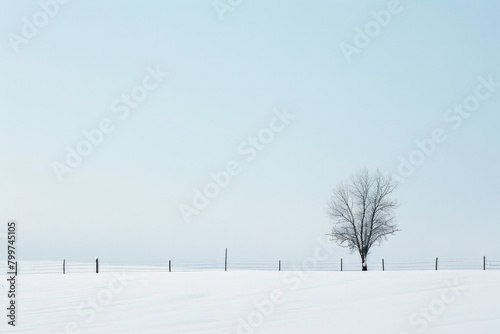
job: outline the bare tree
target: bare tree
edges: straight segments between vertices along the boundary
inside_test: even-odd
[[[333,223],[332,231],[329,235],[338,245],[349,249],[351,253],[358,251],[361,257],[364,271],[368,270],[366,262],[369,251],[374,244],[380,245],[389,235],[393,235],[398,231],[394,213],[398,205],[397,201],[390,198],[397,186],[397,182],[393,180],[392,176],[385,176],[378,170],[371,174],[367,169],[362,169],[350,177],[348,181],[341,182],[334,190],[328,205],[327,212]]]

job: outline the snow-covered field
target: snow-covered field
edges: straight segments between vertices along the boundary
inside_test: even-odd
[[[272,272],[237,271],[233,272],[98,274],[43,274],[18,276],[17,327],[7,326],[7,290],[6,277],[2,276],[1,307],[3,314],[0,333],[35,333],[39,334],[84,333],[132,333],[136,334],[151,333],[290,333],[382,333],[386,334],[421,333],[500,333],[500,271],[418,271],[396,272]]]

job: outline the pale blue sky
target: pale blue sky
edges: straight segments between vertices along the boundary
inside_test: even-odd
[[[333,187],[361,167],[397,173],[400,156],[408,157],[417,147],[414,141],[429,137],[435,128],[442,128],[448,137],[400,187],[396,195],[402,205],[397,214],[401,232],[372,254],[372,258],[411,258],[500,256],[497,240],[500,230],[496,207],[499,199],[500,178],[497,173],[500,161],[498,125],[500,121],[500,86],[456,131],[443,118],[446,110],[475,92],[480,76],[500,81],[500,48],[498,44],[500,3],[496,1],[401,1],[401,9],[371,42],[348,62],[340,49],[341,42],[353,44],[356,29],[374,20],[370,13],[387,8],[390,1],[244,1],[221,21],[210,1],[69,1],[15,53],[8,34],[22,34],[23,16],[31,20],[41,8],[37,1],[7,1],[0,3],[0,52],[0,222],[16,218],[20,225],[20,253],[24,259],[58,259],[93,260],[95,254],[110,261],[216,260],[228,246],[233,260],[301,259],[312,254],[317,238],[329,232],[331,224],[324,211]],[[209,172],[222,170],[230,160],[241,161],[243,170],[188,226],[179,212],[180,203],[191,204],[194,188],[202,188],[210,179]],[[116,129],[60,183],[51,166],[54,161],[64,163],[67,145],[75,148],[84,138],[81,131],[96,128],[104,117],[111,119]],[[239,144],[268,125],[275,109],[285,108],[297,117],[251,163],[238,153]],[[111,109],[112,103],[141,83],[149,68],[159,67],[170,75],[123,121]]]

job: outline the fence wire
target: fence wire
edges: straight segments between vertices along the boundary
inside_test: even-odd
[[[227,262],[227,269],[225,262],[184,262],[168,261],[161,263],[138,264],[124,263],[112,263],[102,262],[97,266],[95,262],[51,261],[19,261],[17,270],[18,275],[29,274],[55,274],[95,273],[98,269],[100,273],[115,272],[184,272],[227,271],[362,271],[362,265],[360,261],[347,261],[340,259],[333,261],[320,262],[310,259],[305,261]],[[406,261],[402,260],[373,260],[367,262],[368,271],[410,271],[433,270],[500,270],[500,259],[495,258],[489,259],[458,259],[442,258],[444,259]],[[8,272],[6,264],[2,263],[2,272]]]

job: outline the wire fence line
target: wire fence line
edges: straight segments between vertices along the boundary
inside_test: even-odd
[[[331,261],[312,263],[306,263],[299,261],[223,262],[180,262],[170,261],[162,263],[138,264],[129,263],[129,264],[91,262],[55,261],[18,261],[17,266],[17,275],[30,274],[58,274],[90,273],[131,272],[194,272],[217,271],[343,271],[361,271],[362,265],[360,261],[338,259],[338,261]],[[386,259],[367,261],[368,271],[410,271],[433,270],[500,270],[500,259],[491,259],[487,258],[477,259],[465,259],[437,258],[430,260],[417,260],[413,261],[395,260],[384,260]]]

